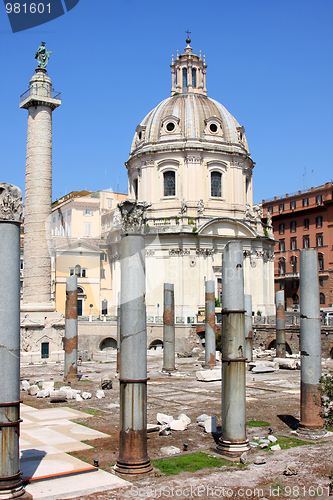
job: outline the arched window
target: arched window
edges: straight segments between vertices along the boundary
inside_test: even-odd
[[[293,305],[298,305],[299,303],[299,297],[297,293],[296,292],[293,296]]]
[[[196,68],[192,68],[192,87],[194,87],[195,89],[196,85],[197,76],[196,72]]]
[[[138,180],[137,178],[133,180],[133,186],[134,194],[136,201],[138,198]]]
[[[318,259],[319,271],[324,271],[324,255],[321,253],[318,254]]]
[[[290,260],[291,265],[292,267],[292,271],[294,274],[297,273],[297,258],[296,256],[292,256]]]
[[[175,172],[173,171],[167,171],[163,173],[164,181],[164,196],[175,196]]]
[[[324,293],[320,293],[320,304],[323,305],[325,304],[325,299],[326,301]]]
[[[187,88],[188,83],[187,82],[187,68],[183,68],[182,72],[183,76],[183,88]]]
[[[213,171],[211,174],[211,196],[214,197],[221,197],[221,187],[222,174],[219,172]]]
[[[279,260],[278,265],[278,269],[280,277],[281,275],[285,275],[285,268],[286,268],[285,264],[285,260],[282,256]]]

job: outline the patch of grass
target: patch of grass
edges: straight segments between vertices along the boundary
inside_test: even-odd
[[[262,421],[252,420],[247,422],[246,421],[246,425],[252,427],[263,427],[270,426],[270,423],[265,421]]]
[[[100,410],[95,408],[87,408],[89,409],[85,409],[84,412],[89,414],[92,415],[98,415],[100,412]]]
[[[233,466],[236,464],[223,458],[217,458],[202,452],[192,454],[188,454],[175,457],[171,457],[166,459],[160,459],[152,461],[153,466],[158,469],[167,476],[172,475],[176,475],[183,471],[187,471],[194,472],[206,468],[219,468],[223,466]]]
[[[277,436],[278,441],[279,442],[275,443],[280,445],[281,449],[290,449],[288,448],[304,445],[308,445],[313,443],[307,441],[303,441],[297,438],[293,437]]]
[[[82,421],[72,420],[72,422],[76,423],[83,426],[93,429],[93,427],[87,423],[81,422]]]

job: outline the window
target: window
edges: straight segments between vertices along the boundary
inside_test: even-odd
[[[110,216],[107,220],[107,227],[109,228],[111,225],[111,220]]]
[[[324,305],[326,301],[324,293],[321,292],[320,295],[320,304],[323,305]]]
[[[309,235],[305,235],[307,236],[303,236],[303,249],[311,248],[310,247],[310,240]]]
[[[134,194],[136,201],[138,198],[138,180],[137,178],[133,180],[133,186]]]
[[[196,87],[196,69],[194,68],[192,68],[192,86],[195,87]]]
[[[316,246],[318,247],[322,247],[323,245],[323,234],[321,233],[322,234],[317,234],[316,237]]]
[[[44,359],[50,358],[49,357],[49,343],[47,342],[43,342],[45,343],[41,343],[41,358]]]
[[[319,271],[324,271],[324,255],[321,253],[319,253],[318,256],[318,263]]]
[[[69,271],[69,275],[71,276],[75,274],[78,277],[87,277],[87,271],[84,267],[83,269],[79,264],[74,267],[76,268],[70,268]]]
[[[297,258],[296,256],[292,256],[290,260],[291,265],[292,269],[292,273],[296,274],[297,272]]]
[[[295,293],[293,296],[293,305],[298,305],[299,303],[299,298],[298,294]]]
[[[284,252],[285,250],[285,241],[286,240],[282,239],[280,240],[279,241],[279,251]]]
[[[222,174],[219,172],[212,172],[211,175],[211,196],[214,197],[221,197],[221,186]]]
[[[317,218],[316,216],[316,228],[318,228],[322,227],[322,224],[323,220],[322,216],[318,216]]]
[[[101,255],[100,253],[100,260],[106,262],[107,262],[107,255],[104,251]]]
[[[100,269],[100,279],[105,279],[105,269]]]
[[[102,315],[107,315],[108,311],[108,302],[105,298],[103,301],[102,299]]]
[[[90,237],[91,235],[91,223],[84,223],[84,236],[86,237]]]
[[[284,290],[285,288],[285,283],[286,282],[282,281],[280,283],[280,290]]]
[[[93,215],[94,211],[90,209],[84,209],[83,212],[84,215]]]
[[[304,229],[308,230],[309,228],[309,219],[304,219]]]
[[[183,88],[187,88],[187,68],[183,68],[182,72],[183,76]]]
[[[279,225],[279,234],[284,234],[285,230],[285,225],[286,224],[282,223],[280,224]]]
[[[298,287],[298,282],[296,281],[292,281],[292,287],[293,289],[297,289]]]
[[[291,238],[290,241],[290,249],[292,250],[296,250],[297,248],[297,238],[295,237],[293,238]]]
[[[303,207],[305,207],[309,206],[309,198],[303,198]]]
[[[322,203],[322,195],[317,195],[316,197],[316,201],[317,205],[321,205]]]
[[[296,201],[294,200],[295,201],[291,201],[290,204],[290,208],[291,210],[295,210],[296,206]]]
[[[279,204],[279,211],[280,213],[284,211],[284,204],[282,203],[283,204]]]
[[[268,209],[268,211],[271,215],[273,212],[273,206],[269,206]]]
[[[20,260],[20,270],[23,270],[24,268],[24,262],[22,257]]]
[[[107,206],[108,208],[112,208],[112,198],[108,198],[107,201]]]
[[[321,287],[325,286],[323,284],[323,279],[319,279],[319,286]]]
[[[284,258],[280,258],[279,260],[278,267],[279,275],[282,276],[280,275],[285,275],[285,260]]]
[[[292,232],[296,232],[296,228],[297,226],[296,221],[292,221],[290,224],[290,231]]]
[[[163,174],[164,180],[164,196],[175,196],[175,172],[171,171],[168,171]]]

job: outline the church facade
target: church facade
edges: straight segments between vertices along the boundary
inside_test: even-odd
[[[171,95],[151,110],[136,128],[129,157],[127,162],[129,198],[142,200],[152,203],[147,212],[146,241],[147,317],[148,323],[161,323],[163,315],[163,283],[173,283],[175,288],[175,318],[177,324],[196,323],[199,308],[205,303],[205,280],[215,280],[215,298],[222,298],[222,251],[229,240],[239,240],[243,243],[245,293],[252,295],[253,311],[269,315],[275,314],[274,297],[274,239],[270,221],[265,225],[260,206],[253,207],[252,183],[254,163],[250,155],[244,128],[219,102],[207,97],[205,57],[194,54],[188,37],[185,52],[172,59],[171,69],[172,79]],[[109,255],[112,279],[112,314],[116,314],[119,297],[120,277],[120,236],[119,217],[115,214],[111,231],[108,235],[106,247]]]

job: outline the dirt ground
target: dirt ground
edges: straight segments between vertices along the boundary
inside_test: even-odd
[[[267,463],[260,465],[250,464],[244,467],[226,467],[202,470],[195,473],[184,472],[180,474],[167,477],[156,472],[152,476],[133,481],[131,487],[76,497],[80,500],[98,500],[144,498],[164,498],[191,499],[230,498],[234,499],[249,498],[267,499],[274,498],[328,498],[330,480],[328,475],[333,469],[332,436],[327,436],[318,441],[276,452],[256,451],[255,455],[264,455]],[[188,443],[188,450],[180,453],[187,454],[204,450],[213,455],[219,435],[206,434],[195,420],[201,414],[216,415],[219,432],[221,424],[221,382],[197,382],[195,371],[202,369],[202,362],[195,358],[177,358],[177,371],[170,375],[162,372],[162,354],[154,351],[148,355],[148,399],[147,422],[155,425],[157,413],[166,413],[176,418],[183,412],[192,420],[186,431],[174,431],[168,436],[159,436],[158,432],[148,433],[148,452],[150,459],[165,458],[160,448],[171,445],[183,449],[183,443]],[[116,374],[116,358],[114,350],[102,355],[95,355],[94,361],[83,362],[80,368],[81,381],[71,384],[73,388],[91,392],[93,398],[79,402],[71,400],[66,403],[50,403],[48,399],[38,399],[21,391],[21,398],[24,403],[37,408],[49,408],[53,405],[65,405],[90,414],[89,418],[77,421],[109,435],[109,438],[97,439],[89,442],[93,449],[72,453],[77,457],[91,464],[97,457],[101,469],[111,472],[118,456],[119,410],[119,384]],[[255,374],[247,371],[247,411],[246,420],[264,420],[269,422],[275,436],[291,436],[290,432],[297,427],[300,408],[300,371],[280,370],[274,373]],[[32,381],[53,378],[57,387],[63,386],[63,364],[43,364],[39,365],[25,365],[21,367],[21,378],[28,378]],[[100,388],[101,377],[106,373],[110,374],[113,381],[113,389],[105,391],[106,399],[96,399],[96,390]],[[268,427],[248,427],[247,436],[250,441],[257,437],[267,437]],[[284,472],[289,463],[296,464],[297,475],[285,476]]]

